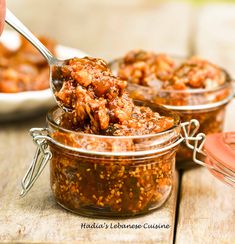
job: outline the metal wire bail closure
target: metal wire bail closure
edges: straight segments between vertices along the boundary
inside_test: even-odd
[[[30,133],[33,138],[34,143],[38,146],[37,147],[34,157],[30,166],[21,183],[22,189],[20,196],[22,197],[26,195],[28,191],[32,188],[33,185],[40,175],[48,162],[51,159],[52,155],[51,153],[48,149],[47,151],[48,145],[47,141],[48,137],[48,130],[44,128],[34,128],[30,130]]]

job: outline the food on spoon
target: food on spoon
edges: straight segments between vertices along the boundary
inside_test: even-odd
[[[104,60],[86,57],[84,58],[75,58],[68,61],[67,64],[60,67],[56,67],[52,76],[59,80],[63,81],[63,85],[59,92],[56,93],[57,99],[61,102],[63,106],[71,110],[72,112],[65,115],[66,117],[65,121],[63,122],[65,126],[68,126],[68,121],[71,122],[70,127],[80,131],[86,129],[86,132],[92,132],[96,134],[119,135],[139,135],[155,133],[163,131],[172,126],[172,119],[166,117],[162,118],[158,113],[154,113],[150,108],[135,106],[132,100],[126,92],[126,81],[114,76]]]

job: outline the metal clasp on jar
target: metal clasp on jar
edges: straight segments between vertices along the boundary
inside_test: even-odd
[[[34,143],[38,146],[37,147],[33,160],[21,183],[22,189],[20,196],[24,197],[31,188],[42,172],[45,167],[47,163],[51,158],[52,156],[51,152],[48,149],[47,151],[48,145],[47,141],[48,137],[48,130],[45,128],[31,128],[30,133],[33,138]]]
[[[52,155],[48,147],[48,141],[61,147],[61,144],[50,137],[49,132],[47,128],[31,128],[30,133],[33,138],[33,140],[37,147],[34,157],[26,174],[23,179],[21,184],[22,186],[22,190],[21,194],[22,197],[26,195],[40,175],[48,162],[51,159]],[[200,140],[201,136],[194,137],[199,128],[199,122],[194,119],[188,122],[181,123],[181,128],[182,132],[178,140],[169,145],[164,148],[165,151],[178,145],[185,140],[186,145],[191,149],[195,150],[195,146],[191,145],[190,143],[192,140],[196,142]],[[156,152],[162,149],[158,149],[154,150],[148,150],[144,153],[152,153]],[[70,149],[68,145],[63,147]],[[135,153],[140,153],[138,152],[132,152]],[[71,149],[75,150],[74,148]],[[83,152],[81,148],[82,153]],[[99,152],[96,153],[99,154]]]

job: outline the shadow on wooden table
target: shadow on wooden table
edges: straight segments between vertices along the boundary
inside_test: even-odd
[[[19,114],[19,117],[13,119],[9,118],[5,118],[1,117],[0,122],[0,130],[3,129],[11,128],[30,129],[31,127],[40,126],[45,126],[46,122],[46,113],[48,113],[44,110],[42,111],[37,111],[37,112],[32,114],[28,114],[23,116]]]

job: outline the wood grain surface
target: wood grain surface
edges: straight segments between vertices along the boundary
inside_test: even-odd
[[[177,198],[178,175],[176,172],[176,180],[175,187],[170,198],[162,208],[149,215],[131,219],[119,220],[90,219],[72,214],[60,208],[53,199],[50,191],[48,169],[43,173],[29,194],[23,199],[19,199],[20,182],[34,154],[35,148],[27,131],[32,127],[42,126],[44,118],[36,120],[30,120],[9,124],[0,124],[0,238],[0,242],[17,243],[54,243],[59,242],[74,243],[109,243],[113,241],[123,243],[173,243],[175,213]],[[70,0],[66,1],[57,0],[53,1],[31,1],[27,0],[13,1],[9,0],[8,3],[13,12],[36,32],[40,32],[56,38],[64,44],[78,47],[91,54],[105,57],[110,59],[121,55],[129,49],[137,47],[163,51],[184,55],[188,54],[190,29],[190,14],[192,10],[188,4],[160,4],[153,1],[120,1],[112,4],[108,1],[75,1]],[[81,223],[95,223],[101,223],[150,223],[170,224],[170,229],[142,229],[138,230],[120,229],[99,230],[89,229],[81,229]],[[36,13],[43,13],[40,19],[35,18]],[[68,16],[60,19],[59,16]],[[173,30],[177,29],[177,33]]]
[[[176,237],[176,243],[188,243],[217,244],[226,243],[231,244],[235,243],[235,194],[233,188],[222,183],[209,173],[207,169],[203,168],[199,168],[183,173],[179,207],[179,214]]]
[[[198,168],[198,169],[187,171],[183,173],[180,192],[179,207],[179,215],[176,236],[176,243],[188,243],[217,244],[226,243],[231,244],[235,243],[235,189],[224,184],[219,181],[204,168]],[[229,70],[233,75],[235,70],[235,41],[233,42],[235,35],[235,5],[210,5],[205,7],[198,12],[198,23],[195,44],[197,53],[204,57],[208,57]],[[225,120],[225,131],[235,131],[235,99],[227,106],[227,112]]]

